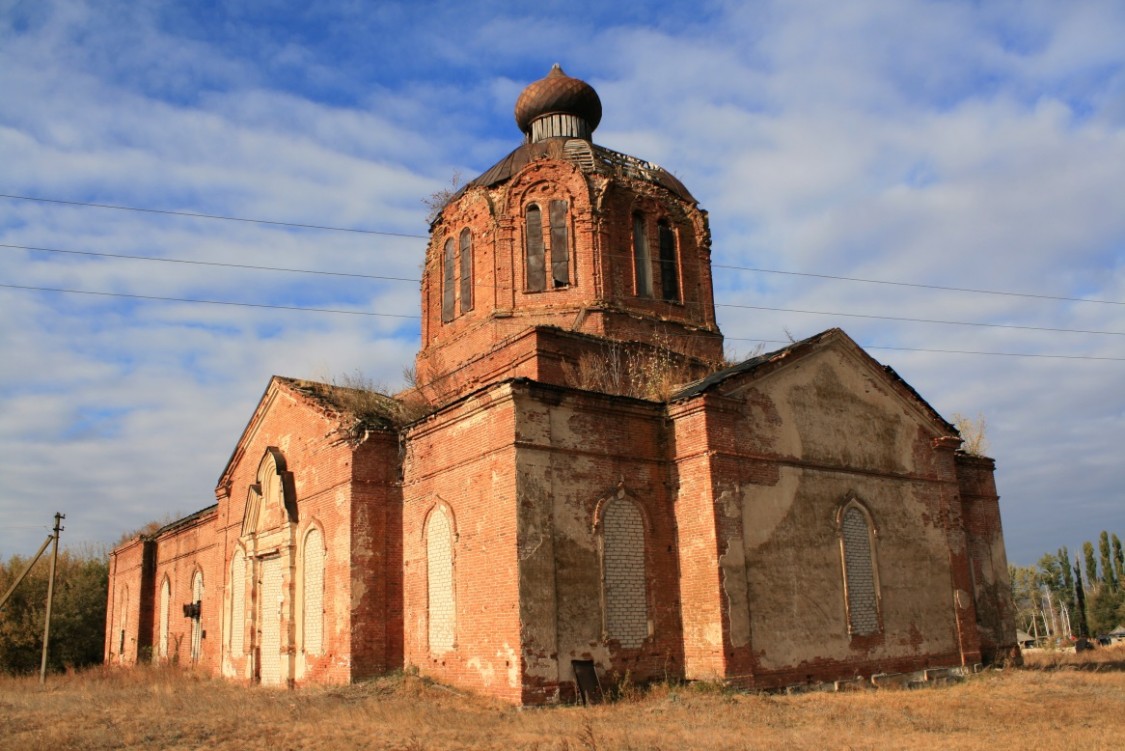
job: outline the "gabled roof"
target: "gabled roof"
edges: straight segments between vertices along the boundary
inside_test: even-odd
[[[892,368],[882,364],[873,358],[841,329],[832,328],[774,351],[755,356],[733,366],[719,371],[686,386],[670,398],[669,402],[683,401],[732,384],[732,380],[744,381],[762,377],[828,346],[843,346],[862,359],[876,372],[882,375],[891,387],[901,393],[903,397],[912,402],[945,431],[957,435],[957,430]]]
[[[387,412],[379,411],[378,404],[389,404],[395,401],[390,397],[378,392],[274,375],[270,380],[254,412],[236,443],[235,447],[220,476],[217,487],[222,488],[228,481],[233,468],[242,456],[243,450],[250,437],[257,429],[268,412],[270,404],[279,392],[283,391],[306,404],[332,422],[336,423],[342,434],[361,435],[368,430],[389,430],[395,427]]]

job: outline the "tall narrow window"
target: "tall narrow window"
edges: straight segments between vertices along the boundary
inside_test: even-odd
[[[541,212],[538,206],[533,204],[526,208],[526,289],[533,292],[545,290],[545,253],[543,237]]]
[[[444,509],[439,506],[433,510],[428,521],[426,533],[427,563],[427,601],[429,646],[431,654],[440,655],[453,649],[455,638],[455,615],[452,536],[452,527]]]
[[[638,648],[648,635],[647,597],[646,590],[644,525],[641,513],[633,503],[627,500],[613,499],[605,506],[603,518],[603,584],[605,608],[605,629],[607,638],[617,640],[624,648]]]
[[[646,234],[645,219],[641,213],[634,213],[633,218],[633,242],[635,277],[635,294],[639,297],[652,297],[653,292],[652,281],[652,264]]]
[[[550,205],[551,266],[553,287],[566,287],[569,283],[569,245],[567,219],[567,202],[562,200],[551,200]]]
[[[306,538],[304,552],[304,615],[303,624],[305,653],[313,655],[323,654],[323,633],[325,562],[326,553],[323,536],[320,530],[314,527],[309,532]]]
[[[677,259],[675,233],[665,220],[661,220],[658,225],[659,244],[662,296],[664,300],[675,302],[680,301],[679,273]]]
[[[473,307],[473,281],[472,277],[473,271],[471,231],[467,228],[460,233],[460,312],[465,313],[471,311]]]
[[[455,308],[455,243],[453,238],[449,238],[445,243],[443,257],[442,313],[442,322],[448,322],[453,320]]]
[[[240,658],[244,652],[246,622],[245,614],[246,592],[246,559],[242,549],[237,549],[232,559],[231,572],[231,602],[230,635],[229,643],[232,655]]]
[[[873,561],[871,529],[866,515],[857,505],[850,505],[845,509],[840,522],[840,534],[842,543],[849,633],[860,636],[873,634],[879,631],[879,608],[877,585]]]
[[[202,619],[200,614],[192,617],[191,622],[191,658],[192,662],[197,662],[201,659],[202,645],[202,630],[201,623]],[[203,597],[203,580],[202,573],[198,571],[193,575],[192,586],[192,602],[195,604],[201,604]]]
[[[162,659],[167,659],[168,655],[170,604],[171,596],[169,579],[165,576],[161,586],[159,606],[159,627],[158,656]]]

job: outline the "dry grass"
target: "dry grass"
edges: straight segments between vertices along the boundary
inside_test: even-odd
[[[285,751],[289,749],[524,749],[583,751],[622,749],[885,749],[928,748],[985,749],[1069,748],[1098,749],[1121,748],[1125,732],[1125,672],[1113,668],[1125,658],[1125,648],[1099,651],[1097,663],[1039,665],[1038,669],[983,673],[959,684],[919,690],[877,690],[836,694],[773,695],[733,694],[708,687],[659,686],[628,701],[593,708],[567,707],[521,711],[489,700],[459,694],[411,676],[385,678],[353,686],[308,688],[294,691],[247,688],[170,669],[100,670],[51,678],[43,689],[34,678],[0,678],[0,748],[24,751],[76,749],[223,749]]]

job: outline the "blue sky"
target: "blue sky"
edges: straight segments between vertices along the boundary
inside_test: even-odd
[[[0,556],[34,552],[58,510],[68,514],[64,542],[104,544],[144,522],[209,506],[219,474],[271,374],[329,380],[357,372],[395,389],[417,346],[418,284],[369,276],[417,278],[425,244],[427,195],[489,167],[520,142],[511,111],[521,89],[558,63],[599,90],[605,113],[596,142],[661,164],[685,182],[711,216],[717,299],[719,314],[731,351],[744,353],[838,325],[911,383],[944,415],[986,416],[1010,557],[1016,564],[1125,526],[1125,9],[1121,2],[748,2],[660,3],[114,2],[0,0],[0,194],[364,230],[340,232],[0,198],[0,284],[351,311],[346,315],[0,288]],[[316,275],[36,251],[29,248],[313,270],[361,276]],[[1019,292],[1041,297],[943,291],[904,284]],[[845,281],[806,274],[890,281],[898,285]],[[1036,357],[957,354],[949,351],[1017,353]],[[922,324],[905,318],[994,325]]]

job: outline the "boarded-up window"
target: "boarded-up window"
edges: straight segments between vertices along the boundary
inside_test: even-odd
[[[472,277],[473,271],[472,250],[471,231],[467,228],[460,233],[460,312],[465,313],[473,309],[473,281]]]
[[[606,634],[608,638],[617,640],[623,648],[639,648],[648,634],[647,597],[646,593],[644,531],[643,518],[634,504],[626,500],[614,499],[605,506],[603,521],[603,576]]]
[[[658,227],[662,296],[664,300],[676,302],[680,300],[680,286],[675,233],[666,221],[661,220]]]
[[[261,598],[259,604],[260,642],[260,662],[259,669],[261,684],[266,685],[279,685],[289,676],[283,672],[281,649],[282,645],[281,616],[284,601],[284,590],[283,586],[286,564],[280,556],[263,559],[261,565]]]
[[[429,647],[432,655],[441,655],[454,647],[455,624],[455,611],[453,569],[452,526],[443,507],[438,507],[430,514],[426,534],[427,558],[427,602]]]
[[[198,617],[193,617],[191,621],[191,658],[192,662],[197,662],[201,659],[202,641],[202,620],[201,615]],[[192,585],[192,603],[202,603],[204,590],[202,573],[197,571],[193,576]]]
[[[563,287],[569,285],[569,239],[567,223],[567,202],[562,200],[551,200],[550,205],[551,257],[552,278],[554,287]]]
[[[240,657],[244,652],[246,625],[245,621],[246,587],[246,559],[242,550],[238,549],[233,556],[231,570],[231,588],[230,649],[233,655]]]
[[[169,579],[165,577],[162,582],[160,595],[159,608],[159,627],[158,654],[160,658],[165,659],[168,657],[169,626],[171,593]]]
[[[873,563],[871,535],[866,515],[858,507],[850,506],[844,513],[841,522],[841,532],[844,555],[846,598],[850,633],[857,635],[868,635],[879,631],[878,598]]]
[[[453,320],[455,309],[455,243],[453,238],[449,238],[445,243],[443,257],[442,313],[442,322],[448,322]]]
[[[526,210],[526,290],[531,291],[541,291],[545,289],[545,253],[543,236],[541,211],[537,205],[529,205]]]
[[[639,213],[633,215],[633,241],[635,280],[635,292],[638,297],[651,297],[653,293],[652,282],[652,265],[646,233],[645,217]]]
[[[323,536],[319,529],[313,528],[306,537],[304,556],[304,616],[303,620],[305,653],[313,655],[318,655],[323,653],[324,586],[325,560],[326,553]]]

